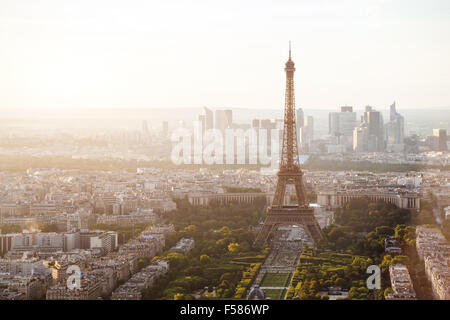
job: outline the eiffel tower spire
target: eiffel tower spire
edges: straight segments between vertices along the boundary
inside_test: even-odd
[[[300,171],[300,166],[298,158],[298,152],[296,126],[295,107],[294,80],[295,65],[291,58],[291,48],[289,43],[289,58],[285,65],[286,79],[285,106],[284,121],[283,142],[280,171]]]
[[[291,41],[289,41],[289,61],[291,58]]]

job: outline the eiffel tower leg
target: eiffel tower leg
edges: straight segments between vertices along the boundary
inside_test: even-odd
[[[314,223],[307,224],[307,228],[309,233],[315,244],[323,237],[323,235],[319,225],[318,225],[317,221],[312,222]]]
[[[262,247],[266,242],[269,236],[273,231],[276,226],[275,224],[267,224],[265,223],[262,228],[259,232],[254,242],[254,247]]]
[[[296,179],[295,181],[295,185],[296,193],[298,201],[298,206],[301,207],[306,206],[308,205],[308,201],[307,196],[303,183],[302,179]]]
[[[305,230],[313,241],[316,246],[318,244],[317,243],[323,236],[321,229],[317,221],[313,215],[310,217],[301,219],[301,224],[304,228]]]
[[[284,204],[284,200],[286,188],[287,181],[286,180],[284,177],[279,177],[275,192],[274,197],[272,204],[272,206],[276,207],[277,206],[281,206]]]

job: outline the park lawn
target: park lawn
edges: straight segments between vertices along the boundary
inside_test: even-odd
[[[263,289],[266,295],[266,298],[269,298],[273,300],[283,300],[286,292],[286,289]]]
[[[290,279],[291,277],[291,273],[266,273],[264,276],[260,285],[262,287],[285,287],[289,286]]]

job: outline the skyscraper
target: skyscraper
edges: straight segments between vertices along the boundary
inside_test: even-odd
[[[298,108],[296,112],[296,116],[297,130],[302,127],[304,126],[304,113],[302,109],[303,108]]]
[[[252,119],[251,123],[251,127],[254,128],[259,128],[260,126],[260,120],[258,119]]]
[[[231,128],[232,124],[232,110],[216,110],[215,113],[215,129],[217,129],[223,131],[227,128]]]
[[[302,146],[302,141],[303,141],[302,137],[304,122],[304,116],[305,118],[302,108],[298,108],[296,111],[296,123],[298,146],[299,144],[301,150]]]
[[[368,120],[368,112],[370,112],[374,109],[370,106],[369,105],[365,106],[364,110],[364,114],[363,119],[364,117],[364,122],[366,122],[367,124]]]
[[[217,110],[215,111],[214,128],[220,130],[224,130],[226,127],[226,122],[225,117],[224,110]]]
[[[203,114],[205,119],[205,123],[204,130],[208,130],[213,128],[213,112],[209,109],[206,107],[203,108],[204,113]]]
[[[353,131],[356,125],[356,112],[353,112],[353,107],[349,106],[340,107],[340,112],[329,112],[329,133],[332,137],[336,137],[338,144],[346,145],[347,147],[351,148],[353,144]]]
[[[368,130],[366,122],[362,122],[360,126],[354,128],[353,135],[353,148],[354,152],[360,153],[369,151],[368,150],[368,139],[369,141],[368,134]]]
[[[200,122],[201,126],[202,134],[204,134],[206,129],[206,116],[201,114],[201,115],[198,116],[198,121]]]
[[[227,123],[227,128],[231,128],[233,123],[232,112],[232,110],[228,109],[223,111],[225,112],[225,113],[226,125]]]
[[[272,129],[274,129],[276,124],[269,119],[262,119],[264,120],[260,120],[260,128],[265,129],[269,131]]]
[[[447,131],[444,129],[433,129],[433,137],[432,135],[433,141],[433,149],[436,151],[446,151],[448,150],[447,141]]]
[[[353,150],[356,152],[377,152],[385,150],[385,138],[383,120],[382,114],[370,106],[366,106],[365,109],[364,114],[361,118],[361,122],[353,131]]]
[[[386,124],[387,141],[388,149],[394,151],[403,151],[404,145],[404,117],[396,111],[396,105],[395,101],[390,107],[390,121]]]
[[[383,151],[385,146],[384,145],[384,133],[383,118],[380,112],[376,110],[369,106],[367,106],[364,115],[364,119],[367,124],[368,132],[368,152],[374,152]]]
[[[310,144],[310,143],[313,139],[314,131],[314,120],[312,116],[305,116],[304,119],[304,123],[303,127],[300,128],[301,135],[300,139],[301,139],[302,146],[306,146]]]

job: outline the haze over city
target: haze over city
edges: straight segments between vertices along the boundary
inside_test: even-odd
[[[117,306],[129,316],[137,314],[140,306],[150,318],[160,310],[166,319],[210,319],[246,316],[282,320],[301,315],[310,306],[315,313],[331,310],[333,320],[340,305],[346,314],[366,315],[355,311],[353,305],[338,302],[328,309],[327,300],[390,300],[378,317],[397,316],[386,308],[393,306],[402,319],[421,300],[450,300],[450,1],[438,0],[310,0],[149,1],[137,0],[0,0],[0,317],[9,304],[17,314],[27,308],[36,314],[39,304],[19,309],[5,300],[79,300],[112,301],[107,308],[99,307],[102,319]],[[67,303],[60,314],[53,303],[42,314],[63,316],[72,310]],[[121,308],[122,300],[143,300],[131,308]],[[406,308],[393,304],[398,300],[415,300]],[[321,306],[309,304],[308,300],[320,300]],[[289,304],[272,300],[293,300]],[[435,305],[428,312],[438,313]]]
[[[367,104],[387,108],[394,99],[404,109],[450,107],[450,64],[446,57],[450,56],[450,3],[445,0],[420,1],[414,0],[276,1],[173,1],[165,2],[133,0],[60,1],[0,0],[0,31],[0,70],[0,108],[48,108],[127,107],[150,108],[212,106],[216,107],[277,109],[283,106],[283,74],[278,66],[286,59],[288,43],[291,39],[297,67],[296,84],[297,106],[316,109],[350,105],[361,108]]]

